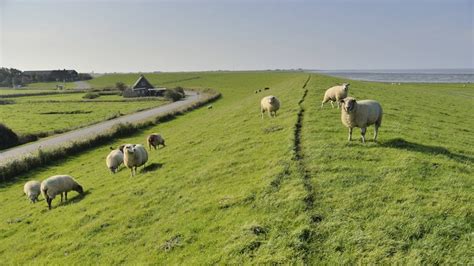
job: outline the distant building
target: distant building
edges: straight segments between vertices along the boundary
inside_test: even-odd
[[[69,70],[63,69],[65,70],[46,70],[28,71],[24,71],[22,74],[25,76],[29,77],[31,80],[40,82],[57,81],[66,82],[75,81],[79,80],[79,74],[77,71],[73,70]]]
[[[154,96],[163,96],[164,92],[167,89],[163,88],[154,88],[154,86],[143,76],[145,75],[141,75],[131,88],[132,92],[132,93],[131,97],[135,97]]]

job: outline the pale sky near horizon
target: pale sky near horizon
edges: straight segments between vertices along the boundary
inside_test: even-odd
[[[474,68],[474,0],[323,0],[318,1],[290,0],[211,0],[143,1],[121,0],[0,0],[0,67],[12,67],[25,70],[60,69],[75,69],[82,72],[124,72],[175,71],[281,69],[297,68],[314,69],[397,69]]]

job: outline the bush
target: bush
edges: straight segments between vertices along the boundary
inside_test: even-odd
[[[184,95],[180,93],[173,89],[166,89],[165,93],[164,91],[164,96],[165,98],[174,102],[179,100],[183,98],[184,96]]]
[[[91,92],[89,92],[85,94],[82,98],[87,99],[94,99],[100,97],[99,93]]]
[[[116,89],[117,89],[123,92],[123,91],[127,89],[127,86],[122,82],[117,82],[115,85]]]
[[[19,140],[17,134],[14,132],[9,128],[3,124],[0,124],[0,149],[4,149],[15,146],[19,144]]]
[[[185,94],[184,88],[183,88],[179,86],[173,89],[175,90],[175,91],[179,93],[180,93],[184,98]]]

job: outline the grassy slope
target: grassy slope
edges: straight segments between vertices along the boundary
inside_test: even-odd
[[[8,100],[14,100],[16,104],[0,105],[0,122],[6,124],[13,130],[18,133],[35,133],[74,128],[105,120],[118,114],[127,114],[135,112],[139,110],[147,109],[165,104],[166,101],[119,102],[99,102],[105,100],[119,100],[120,96],[113,95],[109,96],[102,96],[93,100],[85,102],[81,102],[83,94],[78,94],[53,95],[41,96],[33,96],[14,98]],[[67,114],[41,114],[51,112],[71,112],[74,111],[88,112],[90,113]]]
[[[302,143],[306,166],[310,174],[315,196],[314,206],[311,212],[316,221],[313,226],[312,247],[312,259],[316,261],[337,262],[377,262],[430,263],[472,263],[474,255],[472,251],[473,213],[473,169],[474,117],[470,109],[474,104],[474,87],[464,88],[458,84],[410,84],[395,86],[379,83],[351,81],[350,94],[359,99],[375,99],[381,102],[385,113],[379,137],[379,145],[369,141],[366,145],[360,144],[360,129],[354,131],[355,142],[347,143],[347,129],[341,124],[339,110],[330,108],[329,104],[322,110],[318,109],[325,89],[343,80],[318,76],[313,78],[307,99]],[[373,138],[373,126],[367,130],[368,139]]]
[[[297,103],[302,93],[301,87],[307,78],[306,74],[241,73],[237,74],[206,74],[202,79],[181,83],[186,86],[213,87],[223,92],[223,98],[215,103],[213,110],[201,109],[126,139],[119,139],[110,145],[125,143],[143,143],[146,135],[152,132],[160,132],[166,137],[168,147],[151,152],[148,170],[131,179],[127,170],[123,169],[116,175],[109,174],[105,166],[104,158],[108,152],[107,145],[22,176],[18,182],[0,188],[0,222],[0,255],[6,263],[24,263],[35,259],[35,263],[83,263],[149,263],[159,261],[163,263],[181,263],[243,262],[253,259],[258,262],[301,260],[305,246],[303,235],[307,230],[303,201],[304,193],[300,179],[293,169],[292,155],[293,129],[298,109]],[[41,180],[56,173],[68,173],[76,177],[89,193],[82,199],[71,193],[72,203],[60,206],[56,198],[53,211],[47,211],[45,201],[31,206],[21,195],[22,181],[32,179]],[[255,87],[270,86],[272,94],[284,99],[280,116],[276,119],[259,118],[259,102],[264,93],[254,94]]]

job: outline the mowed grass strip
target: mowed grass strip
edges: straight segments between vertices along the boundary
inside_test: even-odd
[[[200,78],[177,83],[191,87],[212,87],[222,92],[223,98],[213,104],[213,109],[202,108],[137,134],[57,162],[52,166],[36,170],[19,177],[19,182],[0,186],[0,238],[0,254],[4,264],[26,263],[32,260],[39,264],[54,263],[170,263],[202,264],[229,262],[239,263],[300,262],[307,252],[306,238],[309,226],[304,203],[305,191],[293,160],[294,128],[307,74],[293,73],[207,73]],[[145,143],[146,135],[155,132],[161,133],[166,139],[167,147],[150,153],[150,158],[146,168],[132,179],[127,168],[112,176],[105,167],[105,159],[110,147],[125,143]],[[69,202],[59,205],[59,197],[53,201],[54,210],[48,211],[44,200],[32,205],[21,195],[23,182],[31,179],[40,180],[58,173],[72,174],[84,187],[87,193],[83,198],[71,192]],[[282,107],[276,118],[260,117],[259,100],[270,93],[281,99]],[[255,89],[271,87],[263,93],[255,94]]]
[[[320,110],[320,105],[326,88],[348,80],[315,75],[309,86],[302,137],[304,163],[311,176],[316,198],[312,211],[313,223],[311,241],[311,263],[360,263],[445,264],[472,264],[474,259],[472,238],[473,226],[473,204],[474,116],[470,109],[474,104],[474,87],[464,87],[460,84],[410,84],[394,85],[371,82],[350,81],[349,95],[359,99],[373,99],[380,102],[384,110],[384,115],[378,143],[372,143],[373,127],[367,128],[367,144],[360,143],[360,129],[355,129],[353,135],[354,141],[347,143],[347,130],[340,121],[340,110],[331,108],[330,103]]]

